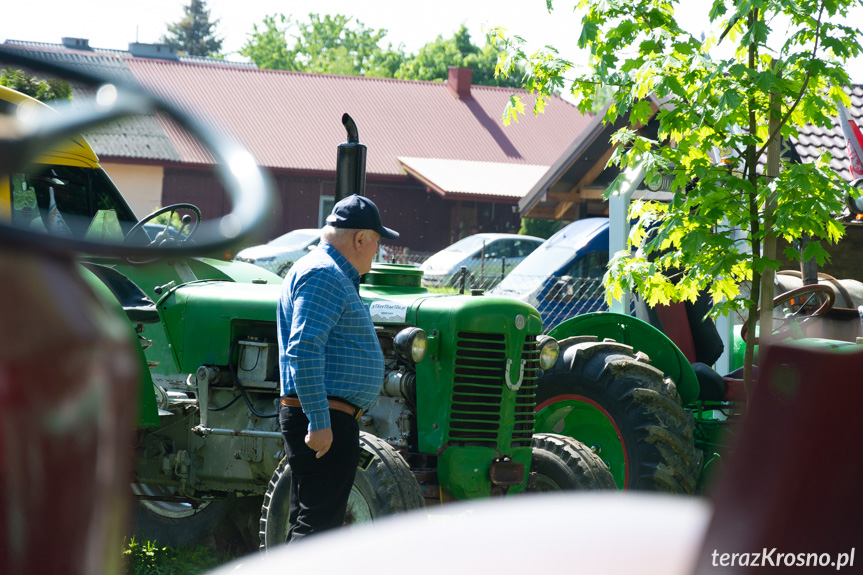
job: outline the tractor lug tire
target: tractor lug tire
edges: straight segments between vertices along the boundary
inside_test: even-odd
[[[683,407],[674,382],[650,365],[645,354],[635,354],[630,346],[608,340],[600,342],[582,338],[564,339],[558,364],[543,375],[538,382],[536,395],[538,416],[546,410],[567,404],[585,408],[607,420],[607,429],[614,430],[619,445],[610,446],[622,451],[626,469],[624,475],[618,474],[618,487],[625,489],[649,490],[689,494],[695,492],[702,461],[701,451],[696,450],[693,437],[694,423],[692,416]],[[537,431],[548,431],[569,435],[591,447],[589,438],[582,436],[578,418],[565,416],[548,429],[538,427]]]
[[[533,454],[531,466],[531,474],[532,480],[528,492],[617,489],[614,480],[603,461],[586,446],[573,438],[562,435],[547,433],[538,433],[533,436],[532,446]]]
[[[424,507],[425,501],[421,488],[406,462],[388,443],[373,435],[361,431],[360,436],[361,456],[345,518],[345,524],[350,524],[374,521],[388,515]],[[260,522],[260,549],[264,551],[271,547],[279,547],[286,542],[289,520],[291,472],[285,456],[280,462],[270,481],[263,503]]]

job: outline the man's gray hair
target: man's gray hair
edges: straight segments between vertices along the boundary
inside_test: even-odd
[[[362,230],[350,228],[336,228],[326,224],[322,229],[322,239],[331,245],[336,246],[346,242],[352,241],[356,232]]]

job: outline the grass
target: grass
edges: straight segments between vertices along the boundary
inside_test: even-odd
[[[138,541],[133,537],[126,544],[122,552],[125,565],[125,574],[130,575],[199,575],[233,559],[233,557],[216,553],[204,546],[174,548],[166,546],[159,546],[157,542],[147,541]]]

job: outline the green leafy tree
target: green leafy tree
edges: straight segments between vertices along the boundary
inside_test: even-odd
[[[402,45],[394,47],[390,42],[386,48],[380,48],[388,31],[366,27],[362,22],[343,15],[329,15],[309,14],[309,22],[300,22],[282,14],[266,16],[260,25],[255,25],[240,53],[249,58],[260,68],[344,75],[356,75],[430,81],[447,79],[449,66],[469,67],[473,69],[472,80],[473,84],[518,87],[520,82],[519,67],[506,77],[495,75],[499,48],[494,39],[481,48],[473,44],[467,29],[463,26],[448,40],[441,36],[425,45],[415,54],[406,55]]]
[[[522,235],[529,235],[539,237],[545,239],[549,238],[563,227],[563,222],[560,220],[554,220],[531,218],[522,218],[520,228],[518,233]]]
[[[175,46],[181,51],[190,56],[218,56],[222,46],[222,40],[216,36],[215,29],[219,21],[210,21],[210,11],[207,7],[206,0],[191,0],[188,6],[184,6],[185,15],[179,22],[169,25],[167,34],[160,39],[163,43]]]
[[[851,6],[860,4],[859,0],[714,0],[709,15],[712,31],[703,40],[682,29],[675,19],[675,0],[632,0],[628,2],[583,0],[577,5],[583,15],[579,44],[587,53],[585,67],[578,69],[549,48],[528,56],[519,38],[507,38],[502,30],[491,31],[504,45],[497,72],[507,76],[513,63],[526,62],[525,86],[535,97],[534,112],[540,112],[549,93],[567,83],[585,111],[601,89],[615,88],[604,119],[609,122],[627,116],[630,124],[612,137],[616,149],[610,162],[625,169],[643,168],[649,178],[663,172],[673,177],[674,200],[669,204],[635,202],[630,213],[640,221],[629,236],[631,244],[640,248],[634,257],[625,251],[613,256],[606,279],[608,298],[619,298],[624,290],[639,292],[652,304],[694,299],[701,290],[708,290],[715,300],[714,314],[747,309],[749,333],[755,333],[756,308],[762,301],[762,340],[769,332],[773,272],[779,265],[772,252],[777,235],[790,241],[807,236],[810,240],[802,257],[823,262],[828,256],[822,242],[835,242],[844,234],[843,226],[832,217],[842,210],[844,193],[852,191],[830,167],[828,153],[812,164],[788,164],[779,157],[779,138],[794,139],[804,124],[828,126],[838,100],[848,106],[846,60],[861,54],[858,29],[842,24]],[[509,119],[524,111],[524,102],[514,96],[504,116]],[[747,383],[751,378],[753,337],[748,340],[745,363]],[[636,127],[652,122],[658,127],[658,139],[650,139]],[[716,46],[733,45],[733,55],[718,56]],[[607,193],[621,189],[623,173]],[[785,256],[799,260],[801,255],[790,249]],[[751,285],[747,294],[740,291],[742,285]],[[726,161],[716,162],[716,150]]]
[[[282,14],[266,16],[261,26],[253,25],[253,31],[249,35],[245,45],[239,50],[239,54],[249,58],[261,69],[288,70],[295,70],[293,56],[287,42],[286,36],[290,21]]]
[[[437,39],[424,45],[415,56],[409,56],[395,73],[395,78],[432,81],[437,80],[442,81],[447,79],[449,66],[467,67],[472,68],[472,83],[482,85],[521,87],[521,77],[517,66],[507,75],[495,75],[499,51],[498,40],[492,37],[482,49],[473,44],[466,26],[462,26],[449,40],[438,35]]]
[[[59,100],[72,100],[72,88],[68,81],[56,78],[42,79],[18,69],[6,67],[0,75],[0,85],[7,87],[30,96],[44,102]]]
[[[349,16],[309,14],[309,22],[296,21],[282,14],[265,17],[262,27],[255,25],[240,53],[249,58],[261,68],[344,75],[360,75],[380,77],[392,77],[405,58],[401,47],[393,48],[392,43],[385,50],[379,46],[387,31],[368,28],[358,20],[354,21]]]

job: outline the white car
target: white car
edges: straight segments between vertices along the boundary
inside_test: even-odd
[[[251,263],[284,277],[295,261],[316,247],[320,241],[321,235],[321,229],[297,229],[282,235],[265,244],[242,249],[235,257],[235,261]]]
[[[461,266],[467,269],[466,287],[481,287],[487,290],[497,283],[519,263],[545,241],[539,237],[501,233],[480,233],[468,236],[430,257],[419,267],[423,272],[422,285],[426,287],[456,287],[460,286]]]
[[[322,229],[297,229],[278,237],[265,244],[242,249],[235,257],[235,261],[240,261],[257,265],[284,278],[292,266],[296,261],[320,243]],[[374,261],[385,262],[389,260],[389,252],[387,246],[381,245]]]

